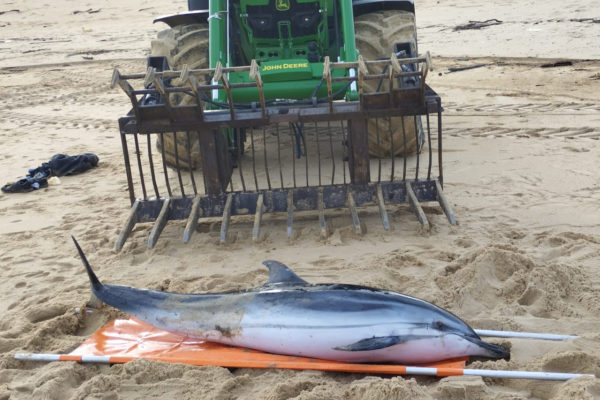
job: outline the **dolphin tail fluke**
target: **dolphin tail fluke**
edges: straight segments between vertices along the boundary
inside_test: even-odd
[[[99,291],[103,286],[93,271],[83,251],[76,240],[72,235],[72,239],[79,253],[79,255],[86,269],[93,291]]]

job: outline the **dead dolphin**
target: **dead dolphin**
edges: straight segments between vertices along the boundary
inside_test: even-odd
[[[191,338],[250,348],[273,353],[351,362],[427,363],[462,356],[478,356],[494,358],[508,358],[510,352],[499,346],[485,342],[465,323],[453,314],[425,301],[398,293],[361,286],[340,284],[309,284],[284,265],[276,261],[263,261],[269,270],[269,280],[262,286],[243,291],[213,294],[181,294],[138,289],[124,286],[104,285],[98,280],[79,245],[73,239],[88,273],[93,294],[104,302],[158,328]]]

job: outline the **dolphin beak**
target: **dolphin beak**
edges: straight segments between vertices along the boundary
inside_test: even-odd
[[[469,335],[460,335],[465,339],[471,342],[476,345],[483,350],[484,354],[480,355],[496,359],[501,359],[510,360],[510,352],[502,346],[490,343],[484,341],[478,337],[474,337]]]

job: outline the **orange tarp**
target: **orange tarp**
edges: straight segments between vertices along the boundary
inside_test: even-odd
[[[92,335],[89,339],[68,355],[60,358],[66,360],[80,361],[82,356],[110,356],[110,363],[122,363],[140,358],[167,362],[240,368],[278,368],[304,370],[336,371],[358,373],[387,374],[406,374],[406,366],[390,364],[357,364],[331,361],[309,358],[271,354],[244,348],[240,348],[209,342],[198,341],[183,337],[157,329],[138,320],[132,319],[124,320],[118,319],[112,321]],[[421,366],[441,369],[464,369],[468,357]]]

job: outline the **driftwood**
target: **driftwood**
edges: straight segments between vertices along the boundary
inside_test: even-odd
[[[456,31],[465,30],[480,29],[491,26],[496,25],[502,24],[502,21],[501,21],[497,19],[488,19],[490,20],[480,21],[471,21],[467,24],[455,26],[453,30]]]
[[[556,67],[569,66],[573,65],[573,62],[571,61],[560,61],[556,62],[543,64],[542,63],[541,68],[551,68]]]
[[[474,69],[482,67],[488,65],[483,63],[481,64],[475,64],[466,66],[456,67],[449,67],[447,73],[458,72],[466,70]]]
[[[78,10],[71,12],[76,15],[76,14],[80,14],[85,13],[92,14],[97,13],[101,11],[101,9],[96,9],[96,10],[89,8],[91,9],[83,10]]]

